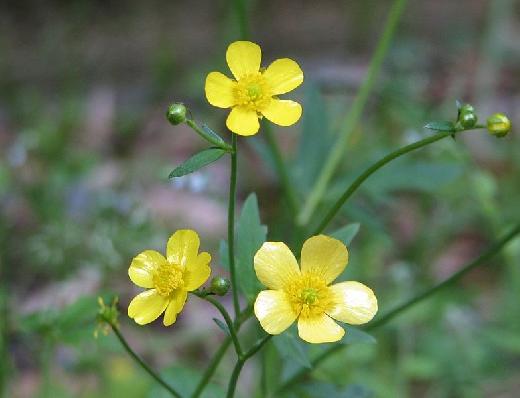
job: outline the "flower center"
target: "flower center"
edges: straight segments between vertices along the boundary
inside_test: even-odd
[[[288,297],[294,311],[304,317],[312,317],[320,315],[329,310],[332,304],[332,295],[324,280],[317,276],[312,274],[306,273],[296,280],[287,285],[284,289]]]
[[[249,110],[253,110],[260,113],[271,101],[272,94],[269,86],[265,79],[260,72],[256,73],[247,75],[241,78],[237,83],[234,90],[234,96],[236,105],[244,107]]]
[[[164,263],[159,266],[155,273],[153,277],[153,281],[155,288],[159,294],[163,296],[167,296],[171,294],[174,290],[179,288],[184,285],[183,274],[182,270],[177,264]]]

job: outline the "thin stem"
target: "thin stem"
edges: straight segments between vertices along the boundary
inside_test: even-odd
[[[249,36],[249,30],[247,12],[247,0],[234,0],[234,7],[237,14],[238,21],[239,25],[239,32],[241,40],[247,40]]]
[[[407,0],[395,0],[390,11],[384,30],[372,58],[365,78],[348,113],[342,122],[342,128],[330,154],[310,194],[309,195],[297,220],[300,225],[307,225],[326,190],[329,182],[341,161],[348,138],[351,132],[356,126],[361,116],[370,93],[379,74],[382,64],[394,35],[399,20],[405,8]]]
[[[236,196],[237,174],[237,139],[236,134],[232,134],[231,172],[230,177],[229,202],[228,209],[228,247],[229,267],[232,290],[234,311],[236,319],[240,311],[240,307],[238,295],[238,286],[236,277],[234,243],[235,209]]]
[[[368,168],[356,178],[335,203],[320,223],[318,227],[314,230],[313,235],[321,233],[347,200],[362,184],[370,176],[385,165],[395,159],[405,154],[417,149],[425,146],[449,136],[453,136],[459,132],[451,132],[445,131],[405,146],[388,154]]]
[[[216,307],[223,317],[226,323],[238,357],[242,356],[242,349],[238,337],[236,333],[235,327],[231,318],[227,311],[221,303],[210,296],[198,296],[209,302]]]
[[[289,205],[289,208],[293,217],[297,216],[299,207],[298,196],[291,182],[288,169],[285,165],[281,152],[275,138],[269,125],[264,125],[264,134],[269,148],[272,154],[276,170]]]
[[[517,224],[511,231],[493,244],[483,253],[473,261],[463,267],[457,272],[445,280],[422,293],[413,297],[394,309],[379,317],[365,328],[365,330],[372,331],[386,324],[403,312],[418,303],[428,298],[439,291],[444,289],[454,284],[470,271],[482,265],[494,256],[509,242],[520,233],[520,224]],[[311,361],[312,369],[316,368],[319,364],[334,354],[344,349],[346,345],[337,344],[323,352]],[[311,368],[303,368],[279,387],[275,393],[280,393],[288,389],[307,375]]]
[[[224,341],[219,349],[211,360],[208,366],[191,397],[192,398],[198,398],[206,386],[209,382],[215,371],[222,359],[227,349],[231,343],[231,338],[229,335]],[[236,331],[238,331],[243,323],[250,317],[252,312],[252,308],[250,306],[243,310],[234,322]]]
[[[166,382],[148,365],[144,362],[138,354],[134,352],[125,339],[119,330],[118,327],[110,323],[110,325],[115,335],[116,335],[123,347],[134,360],[151,376],[160,384],[173,396],[177,398],[182,398],[182,396],[172,387]]]
[[[231,343],[231,338],[232,337],[228,336],[221,345],[213,357],[208,365],[195,390],[191,396],[191,398],[198,398],[201,394],[206,386],[209,382],[219,364],[228,348]]]
[[[247,360],[259,351],[272,337],[272,335],[266,335],[255,343],[250,350],[246,352],[243,356],[238,359],[233,370],[229,383],[226,398],[233,398],[235,393],[237,381],[241,371],[243,367]]]

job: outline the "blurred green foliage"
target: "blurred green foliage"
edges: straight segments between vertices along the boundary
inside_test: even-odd
[[[223,133],[222,115],[210,116],[203,100],[203,78],[232,37],[229,26],[232,16],[229,5],[215,5],[217,36],[211,38],[214,49],[198,63],[181,58],[187,53],[180,38],[198,34],[209,41],[208,31],[195,32],[200,25],[179,26],[175,43],[161,32],[173,23],[168,19],[148,38],[155,43],[142,58],[145,81],[132,81],[132,72],[120,66],[121,77],[110,68],[109,83],[119,95],[107,136],[87,131],[88,85],[104,78],[88,78],[87,49],[71,46],[68,32],[85,34],[91,16],[104,11],[82,1],[69,10],[50,1],[49,9],[60,15],[43,17],[47,35],[33,47],[46,70],[56,54],[56,70],[29,78],[0,58],[0,315],[0,390],[7,397],[163,397],[164,392],[127,358],[113,335],[93,338],[98,291],[117,292],[121,297],[122,327],[128,330],[133,343],[180,391],[191,392],[198,380],[196,375],[225,334],[211,322],[211,312],[185,318],[173,329],[139,328],[124,319],[131,292],[126,269],[133,255],[146,248],[161,248],[166,236],[188,219],[170,221],[149,213],[143,205],[145,194],[155,186],[168,187],[173,198],[191,189],[168,184],[164,170],[181,163],[200,142],[182,130],[173,130],[163,117],[165,101],[187,98],[195,115]],[[520,165],[518,133],[500,141],[476,131],[454,141],[450,138],[402,158],[375,174],[342,210],[331,230],[350,246],[350,263],[342,278],[362,281],[374,287],[382,310],[389,309],[440,280],[477,255],[519,217]],[[516,240],[486,268],[474,272],[455,289],[423,303],[375,333],[376,344],[360,331],[346,332],[351,347],[326,362],[287,397],[467,397],[514,396],[520,369],[518,362],[520,351],[520,241]],[[512,2],[498,1],[482,14],[478,6],[465,19],[447,2],[441,2],[430,15],[436,28],[419,26],[428,11],[413,5],[385,66],[384,73],[360,123],[349,137],[344,159],[310,225],[314,224],[343,190],[368,165],[393,149],[430,134],[421,128],[427,121],[448,119],[453,115],[455,98],[471,95],[481,121],[488,112],[515,110],[519,94],[519,85],[507,77],[520,71],[518,47],[509,39],[500,41],[511,52],[503,67],[479,40],[499,44],[494,26],[518,21],[504,19],[498,8],[518,9]],[[359,79],[351,87],[339,76],[312,66],[326,55],[304,34],[299,40],[288,31],[279,44],[270,34],[267,13],[259,5],[252,29],[276,52],[300,54],[307,80],[300,93],[305,112],[297,130],[274,132],[283,145],[292,178],[302,200],[307,197],[338,131],[338,122],[349,107]],[[238,219],[239,264],[244,263],[265,239],[280,239],[292,234],[287,207],[273,172],[273,163],[261,136],[243,142],[240,160],[241,215]],[[306,346],[289,334],[281,336],[262,354],[269,365],[264,378],[247,376],[239,392],[253,391],[261,383],[268,392],[323,348]],[[352,21],[357,41],[328,60],[341,70],[345,61],[366,59],[378,26],[370,16],[378,2],[341,5],[341,18]],[[226,200],[226,187],[206,168],[193,175],[207,176],[200,193],[218,204]],[[221,396],[232,358],[226,358],[205,396]],[[216,274],[225,273],[226,251],[222,243],[219,257],[213,249]],[[503,77],[491,93],[481,88],[480,77]],[[143,7],[135,5],[127,20],[118,18],[121,27],[141,19]],[[81,270],[94,271],[94,287],[78,295],[78,286],[90,285]],[[467,59],[481,58],[477,78],[470,75]],[[116,164],[117,177],[104,182],[103,168]],[[252,295],[251,272],[242,272],[245,293]],[[175,158],[163,150],[164,142],[174,142]],[[255,325],[246,327],[246,339],[253,339],[258,331]],[[133,27],[131,40],[140,38],[144,30]],[[0,49],[10,50],[5,35],[0,37]],[[478,36],[476,19],[489,28]],[[75,68],[69,65],[76,56],[84,62]],[[223,232],[207,244],[215,249]],[[106,10],[109,15],[120,8],[111,3]],[[260,373],[261,363],[255,363],[251,374]],[[322,39],[328,41],[332,32],[324,31]],[[310,9],[317,20],[322,10]],[[68,44],[59,49],[60,36]],[[193,37],[185,47],[197,46]],[[159,16],[148,10],[152,21]],[[256,231],[247,237],[242,230]]]

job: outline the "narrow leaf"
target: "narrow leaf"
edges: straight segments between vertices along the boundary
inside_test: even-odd
[[[224,139],[209,127],[205,124],[202,124],[201,127],[204,131],[205,132],[221,145],[226,145]]]
[[[450,121],[434,121],[427,123],[424,127],[427,129],[436,131],[455,132],[457,131],[456,127],[454,123]]]
[[[228,335],[230,335],[230,333],[229,329],[225,323],[219,319],[217,318],[212,318],[213,320],[221,330],[222,330]]]
[[[169,178],[180,177],[191,173],[197,170],[214,162],[224,155],[226,151],[220,148],[209,148],[197,153],[191,157],[179,166],[177,167],[170,173]]]
[[[347,246],[350,244],[353,239],[357,234],[360,228],[360,224],[358,223],[351,223],[337,230],[331,234],[331,236],[341,241]]]

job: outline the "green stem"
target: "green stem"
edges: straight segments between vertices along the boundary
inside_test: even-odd
[[[210,380],[228,348],[231,343],[231,338],[232,337],[228,336],[221,345],[211,360],[209,364],[199,382],[191,398],[197,398],[199,397]]]
[[[235,318],[237,317],[240,311],[240,307],[238,293],[238,287],[236,275],[235,262],[234,241],[235,209],[237,177],[237,138],[236,134],[232,134],[232,141],[231,164],[229,197],[228,214],[228,246],[229,268],[232,290]]]
[[[386,324],[404,311],[428,298],[439,291],[444,289],[454,284],[466,274],[475,268],[480,266],[485,263],[494,256],[509,242],[520,233],[520,224],[517,224],[511,231],[493,244],[483,253],[473,261],[463,267],[457,272],[445,280],[422,293],[408,300],[394,309],[379,317],[365,328],[365,330],[372,331]],[[311,361],[312,368],[303,368],[295,374],[277,389],[275,393],[280,393],[287,390],[307,375],[310,370],[315,368],[322,362],[334,354],[349,346],[338,344],[324,351]]]
[[[292,185],[288,170],[284,162],[281,152],[269,125],[264,125],[264,135],[274,160],[277,173],[281,183],[292,215],[296,217],[298,213],[299,205],[298,196]]]
[[[207,128],[210,132],[207,131],[200,127],[195,121],[191,119],[187,119],[186,124],[196,132],[199,136],[215,146],[223,149],[228,152],[232,152],[232,147],[228,144],[218,135]]]
[[[223,357],[227,349],[231,343],[231,338],[229,335],[224,341],[219,349],[215,354],[204,373],[196,389],[190,398],[198,398],[210,380]],[[251,316],[252,310],[251,306],[249,306],[243,310],[235,321],[235,329],[238,331],[243,323]]]
[[[405,146],[388,154],[368,168],[356,178],[335,203],[315,230],[312,235],[315,235],[321,233],[347,200],[362,184],[370,176],[385,165],[395,159],[405,154],[417,149],[425,146],[449,136],[453,136],[459,132],[451,132],[445,131]]]
[[[238,21],[239,25],[239,32],[241,40],[247,40],[249,36],[249,30],[247,12],[247,6],[246,4],[247,0],[234,0],[234,7],[237,14]]]
[[[397,24],[405,8],[407,0],[395,0],[390,11],[383,33],[378,43],[370,64],[365,78],[348,113],[342,123],[342,128],[330,154],[310,194],[309,195],[297,220],[300,225],[306,225],[309,221],[326,190],[329,182],[343,157],[344,150],[346,146],[348,138],[351,132],[356,126],[361,116],[370,93],[378,76],[384,59],[395,32]]]
[[[233,370],[229,383],[226,398],[233,398],[235,393],[237,381],[241,371],[243,367],[247,360],[259,351],[272,337],[272,335],[266,335],[261,339],[256,342],[251,348],[251,349],[238,359]]]
[[[221,303],[210,296],[198,296],[209,302],[216,307],[223,317],[225,321],[227,326],[238,357],[242,356],[242,349],[238,337],[236,333],[235,327],[231,318],[227,311]]]
[[[137,353],[135,353],[121,333],[117,327],[111,323],[109,323],[114,333],[119,340],[123,347],[132,358],[151,376],[160,384],[173,396],[177,398],[182,398],[182,396],[172,387],[167,383],[152,369],[145,363]]]

